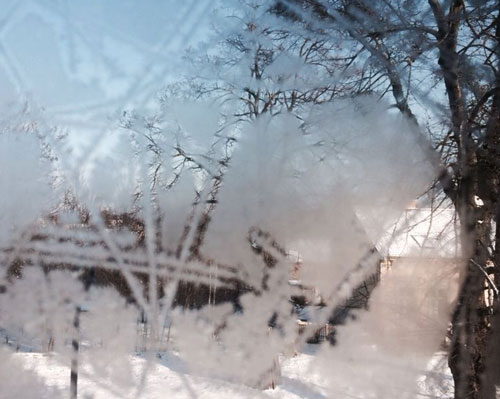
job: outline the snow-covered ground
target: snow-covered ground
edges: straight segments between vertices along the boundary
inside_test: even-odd
[[[173,354],[165,354],[160,358],[155,357],[149,361],[142,356],[130,356],[119,361],[112,371],[99,368],[84,361],[80,371],[77,397],[86,399],[143,398],[153,399],[166,397],[179,399],[210,398],[225,399],[264,398],[309,399],[344,398],[351,397],[345,390],[332,388],[329,382],[331,370],[311,368],[311,363],[315,360],[314,347],[307,353],[301,353],[294,357],[281,360],[282,374],[281,383],[274,389],[260,390],[212,377],[193,374],[179,357]],[[28,353],[19,352],[11,355],[13,361],[7,370],[0,367],[0,395],[0,399],[29,398],[46,398],[67,397],[69,393],[69,363],[67,358],[54,354]],[[429,369],[421,378],[419,385],[420,392],[414,394],[416,399],[431,398],[452,398],[452,380],[446,365],[446,354],[441,352],[436,354],[429,364]],[[17,368],[26,376],[38,379],[39,385],[46,389],[29,388],[13,370]],[[4,384],[11,373],[12,378]]]

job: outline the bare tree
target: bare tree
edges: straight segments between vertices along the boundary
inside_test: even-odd
[[[439,171],[438,182],[441,189],[454,204],[461,223],[460,237],[465,266],[462,279],[462,286],[452,318],[452,340],[450,348],[449,364],[455,379],[455,398],[495,398],[495,385],[499,385],[500,371],[493,360],[498,357],[498,343],[500,328],[498,324],[498,282],[500,278],[500,232],[497,227],[500,214],[499,192],[500,118],[500,41],[500,4],[496,1],[479,2],[458,0],[446,1],[430,0],[426,2],[390,0],[374,3],[362,0],[278,0],[270,11],[293,23],[301,31],[308,31],[312,38],[319,38],[326,43],[334,42],[343,33],[350,43],[355,43],[356,55],[360,60],[364,55],[375,73],[367,79],[366,85],[374,92],[386,97],[390,94],[397,109],[411,120],[423,148],[427,148],[430,158]],[[413,108],[418,107],[438,115],[440,130],[430,129],[425,115],[418,114]],[[329,59],[315,50],[315,56],[329,64]],[[427,78],[433,82],[427,86],[428,94],[421,87]],[[492,293],[494,300],[488,302],[488,292]]]

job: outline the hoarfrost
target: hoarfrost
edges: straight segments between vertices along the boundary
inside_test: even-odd
[[[170,59],[205,21],[210,2],[191,2],[155,46],[145,45],[143,38],[157,37],[149,19],[164,25],[159,11],[143,14],[141,37],[131,38],[117,25],[135,20],[132,13],[118,12],[115,21],[99,21],[100,7],[75,5],[12,9],[20,21],[27,21],[42,32],[41,39],[60,37],[69,50],[54,58],[59,70],[83,98],[68,105],[68,87],[49,102],[53,81],[39,81],[31,88],[52,107],[32,125],[17,116],[2,121],[0,136],[0,263],[0,333],[10,349],[56,351],[68,366],[79,359],[82,371],[97,383],[143,394],[156,357],[180,356],[185,371],[263,389],[281,382],[280,360],[306,349],[306,342],[325,326],[359,286],[379,271],[377,243],[411,200],[427,189],[435,173],[419,144],[413,124],[389,110],[389,105],[372,96],[302,103],[293,110],[282,99],[266,107],[256,93],[265,93],[273,101],[285,92],[324,84],[325,74],[289,49],[278,56],[267,25],[281,22],[247,1],[226,26],[243,50],[225,62],[208,63],[195,80],[168,87],[159,108],[152,107],[157,88],[169,83]],[[418,378],[443,335],[457,283],[456,264],[397,262],[373,292],[368,308],[349,313],[344,326],[334,326],[336,346],[319,345],[310,369],[319,375],[327,369],[325,391],[374,398],[410,397],[416,393]],[[33,373],[21,370],[10,350],[0,349],[0,395],[56,395]],[[50,72],[47,66],[24,81],[26,37],[8,26],[8,32],[24,37],[19,55],[12,64],[7,53],[1,55],[20,89]],[[300,320],[290,298],[303,295],[313,305],[307,320]],[[44,121],[59,123],[72,132],[64,143]],[[146,358],[137,377],[128,360],[134,352]],[[249,72],[256,59],[253,52],[263,50],[264,73]],[[203,53],[211,60],[226,54],[220,48]],[[21,389],[8,373],[12,371],[26,387]],[[252,20],[243,31],[240,17]],[[193,397],[195,393],[184,380],[183,388]],[[299,266],[300,282],[291,277]],[[69,152],[81,140],[84,148]]]

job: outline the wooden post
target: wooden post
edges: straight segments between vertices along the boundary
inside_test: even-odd
[[[72,344],[73,354],[71,362],[70,387],[70,399],[77,399],[78,370],[79,341],[79,333],[80,319],[81,307],[77,306],[75,310],[75,314],[73,323],[74,329],[74,336],[72,340]]]

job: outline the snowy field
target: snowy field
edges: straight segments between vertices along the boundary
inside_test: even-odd
[[[331,370],[312,367],[315,358],[314,347],[310,347],[310,353],[302,353],[294,357],[282,361],[282,374],[281,383],[274,389],[260,390],[214,378],[191,373],[179,357],[168,354],[163,355],[161,359],[155,358],[150,361],[140,356],[132,356],[122,361],[117,373],[102,373],[84,364],[79,377],[79,397],[87,399],[149,398],[153,399],[167,397],[179,399],[210,398],[231,399],[256,398],[317,399],[358,397],[349,394],[348,388],[338,387],[334,388],[328,382],[331,378]],[[27,353],[14,353],[12,366],[5,370],[0,366],[2,386],[0,390],[0,399],[18,398],[49,398],[66,397],[69,392],[69,369],[66,359],[55,354]],[[446,366],[446,353],[437,353],[429,364],[429,371],[420,377],[419,392],[415,392],[415,399],[432,398],[451,398],[453,393],[451,376]],[[43,388],[26,383],[37,379]]]

